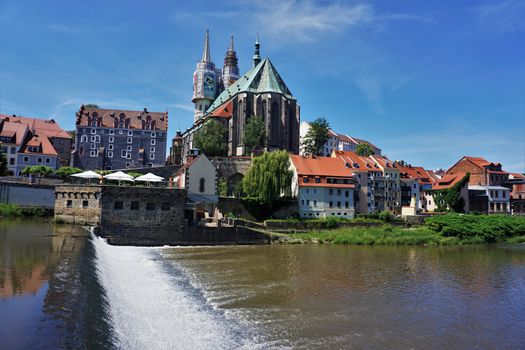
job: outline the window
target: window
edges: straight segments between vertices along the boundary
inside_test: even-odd
[[[150,143],[151,145],[155,145],[156,144],[156,140],[154,139],[152,139]]]
[[[146,210],[150,211],[155,210],[155,203],[151,202],[147,202],[149,203],[146,203]]]
[[[161,204],[161,210],[166,211],[170,210],[171,206],[170,203],[166,202],[165,202]]]
[[[43,159],[42,157],[38,157],[37,160],[38,163],[42,163]]]
[[[308,189],[305,190],[307,195],[308,194],[310,193],[310,190]]]
[[[80,147],[79,152],[80,155],[82,156],[84,153],[84,148],[82,147]]]
[[[317,194],[317,189],[314,188],[313,191],[314,194]]]
[[[349,192],[347,189],[345,192],[345,197],[349,197]]]
[[[96,149],[96,144],[92,143],[94,144],[90,144],[90,149],[93,149],[91,150]]]
[[[127,169],[130,165],[130,163],[128,162],[126,162],[126,167]]]
[[[114,130],[112,129],[109,130],[109,135],[114,135]]]
[[[303,183],[308,183],[308,177],[303,177]]]
[[[89,204],[88,206],[88,202],[87,200],[83,200],[82,203],[82,208],[88,208]]]
[[[126,150],[129,152],[132,151],[132,146],[127,146]]]
[[[9,161],[9,165],[15,165],[15,158],[10,158]]]
[[[90,153],[90,157],[97,157],[98,155],[98,150],[91,150]]]
[[[94,128],[92,129],[91,130],[91,134],[96,134],[96,132],[97,132],[95,128]]]
[[[122,158],[126,158],[127,157],[127,153],[126,150],[122,150],[121,152],[121,156]]]
[[[123,130],[119,130],[119,135],[122,135],[123,134]],[[122,126],[121,125],[121,127],[122,127]]]
[[[109,137],[109,142],[112,143],[114,142],[114,137],[112,136]]]
[[[114,149],[114,145],[113,144],[109,144],[108,146],[108,150],[113,150]]]
[[[29,161],[29,157],[25,156],[24,156],[23,160],[24,162],[28,162]]]
[[[150,160],[154,160],[155,158],[155,154],[150,154]]]
[[[66,206],[68,207],[66,208],[72,208],[72,200],[67,200]]]
[[[151,132],[151,137],[154,138],[156,137],[156,133],[155,132]]]
[[[147,166],[148,167],[153,167],[153,164],[152,163],[148,163]]]
[[[313,203],[314,203],[314,207],[317,207],[317,200],[314,200]]]
[[[345,204],[345,208],[349,208],[349,202],[346,201]]]
[[[88,142],[88,136],[86,135],[81,135],[80,142],[85,143],[83,142]]]
[[[205,180],[204,178],[200,178],[199,183],[199,192],[203,193],[205,190]]]
[[[502,198],[506,198],[506,192],[504,191],[500,192],[502,193]]]
[[[130,204],[130,209],[133,210],[139,210],[140,206],[140,202],[138,201],[132,201]]]
[[[131,159],[131,155],[132,154],[128,153],[127,152],[126,159]]]
[[[129,130],[131,131],[128,131],[128,136],[133,136],[133,131]]]
[[[113,152],[111,151],[107,151],[107,157],[109,158],[113,158]]]
[[[49,164],[50,162],[50,158],[46,158],[45,161],[45,163]]]
[[[155,147],[150,147],[150,153],[155,153]]]
[[[123,208],[123,201],[115,201],[114,204],[114,209],[117,210],[122,210]]]
[[[304,205],[304,202],[306,201],[302,200],[301,201],[301,205]]]
[[[329,207],[332,208],[333,207],[333,203],[331,200],[329,203]]]
[[[127,138],[127,143],[130,144],[133,142],[133,139],[130,137]]]
[[[341,190],[339,189],[337,189],[337,195],[341,195]]]
[[[315,183],[320,183],[320,178],[318,177],[315,178]]]
[[[162,132],[159,132],[158,135],[160,138],[162,136]]]
[[[330,188],[329,191],[329,195],[333,195],[333,189]]]
[[[306,200],[306,205],[309,206],[310,204],[310,200]]]
[[[11,147],[10,152],[12,154],[16,154],[16,147]]]
[[[340,208],[341,208],[341,202],[338,201],[337,203],[337,207]]]

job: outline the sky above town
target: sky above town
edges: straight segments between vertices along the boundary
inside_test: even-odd
[[[525,0],[460,1],[456,0],[430,1],[344,1],[282,0],[182,1],[172,0],[138,1],[122,0],[58,1],[0,0],[0,113],[55,119],[65,130],[75,129],[75,113],[82,103],[93,103],[105,108],[169,111],[169,136],[190,127],[193,121],[192,76],[197,61],[201,58],[205,29],[210,29],[211,57],[216,65],[222,67],[230,36],[234,35],[241,74],[251,68],[255,35],[259,32],[262,56],[270,58],[301,106],[301,120],[311,121],[318,117],[326,117],[335,131],[370,140],[390,158],[429,168],[448,168],[464,155],[481,156],[490,161],[501,162],[507,171],[525,172]]]

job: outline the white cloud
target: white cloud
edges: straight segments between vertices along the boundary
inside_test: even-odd
[[[516,31],[523,26],[523,18],[525,15],[525,2],[521,0],[508,0],[506,1],[495,1],[480,6],[475,9],[479,16],[480,24],[482,27],[503,33]]]
[[[381,86],[378,80],[374,78],[368,77],[359,77],[355,82],[358,87],[366,97],[371,107],[375,112],[379,114],[383,114],[384,110],[382,100]]]

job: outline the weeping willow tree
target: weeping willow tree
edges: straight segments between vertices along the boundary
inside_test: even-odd
[[[254,158],[251,166],[244,177],[242,182],[244,193],[249,197],[258,199],[262,203],[269,204],[283,196],[289,195],[291,188],[291,184],[293,173],[290,169],[289,154],[285,151],[276,151],[272,152],[266,152],[261,156]]]

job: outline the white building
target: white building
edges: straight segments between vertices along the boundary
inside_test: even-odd
[[[178,170],[170,181],[175,188],[185,188],[188,194],[188,198],[194,202],[203,203],[218,203],[217,182],[217,170],[214,164],[203,154],[198,155],[198,151],[194,150],[191,155],[187,158],[185,165]]]
[[[312,158],[296,155],[291,155],[291,169],[294,173],[292,181],[292,193],[297,199],[299,216],[302,218],[320,218],[333,217],[346,218],[350,219],[354,218],[354,193],[355,187],[353,175],[339,159],[326,157]]]
[[[473,192],[483,193],[483,196],[486,196],[488,201],[488,213],[510,214],[511,209],[510,202],[510,189],[502,186],[493,186],[471,185],[473,186],[468,186],[469,194]]]
[[[330,129],[329,131],[328,138],[323,147],[323,156],[330,157],[333,151],[350,151],[355,152],[357,145],[362,144],[367,144],[371,146],[374,151],[375,155],[381,155],[381,150],[370,142],[347,135],[337,133]],[[307,133],[310,128],[310,124],[304,120],[300,125],[300,155],[304,155],[303,140]]]

